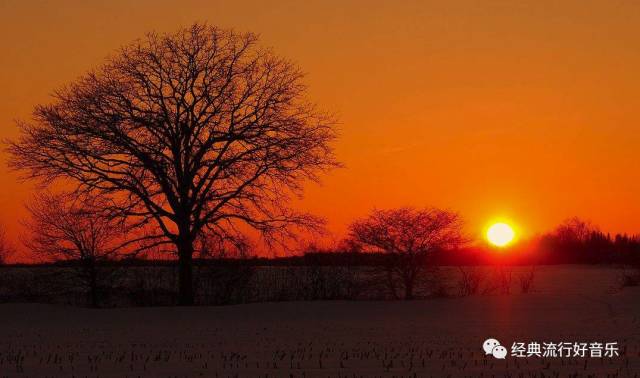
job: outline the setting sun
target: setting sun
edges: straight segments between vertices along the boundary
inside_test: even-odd
[[[514,239],[515,233],[512,227],[505,223],[496,223],[489,227],[486,235],[489,242],[494,245],[500,247],[506,246],[508,244]]]

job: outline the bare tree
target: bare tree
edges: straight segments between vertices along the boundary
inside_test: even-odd
[[[0,227],[0,265],[4,264],[6,262],[6,258],[11,254],[12,250],[6,236],[6,232],[3,226],[1,224]]]
[[[396,298],[400,297],[397,291],[399,286],[404,290],[404,299],[413,299],[417,281],[422,278],[428,263],[427,258],[431,252],[456,247],[464,241],[461,230],[461,220],[457,214],[446,210],[430,209],[401,208],[389,210],[375,210],[368,217],[356,221],[350,225],[350,236],[353,241],[363,246],[365,250],[383,252],[389,254],[387,263],[385,267],[387,284],[390,291]]]
[[[598,228],[588,221],[583,220],[577,217],[574,217],[567,219],[554,230],[554,234],[560,243],[584,243],[592,236],[594,232],[599,232]]]
[[[276,235],[292,235],[291,225],[314,227],[319,224],[316,218],[292,210],[288,205],[291,196],[301,194],[303,179],[317,180],[320,173],[338,165],[333,155],[331,143],[335,138],[333,117],[319,111],[307,101],[302,72],[292,63],[273,54],[270,50],[257,47],[257,35],[240,34],[210,26],[196,24],[172,34],[149,34],[145,39],[126,46],[99,68],[57,92],[53,104],[36,107],[34,123],[20,123],[21,137],[9,145],[12,167],[26,172],[28,177],[47,183],[59,178],[72,179],[78,191],[98,194],[110,199],[109,210],[145,225],[153,222],[160,231],[145,238],[173,244],[179,260],[179,295],[181,305],[193,304],[192,260],[195,240],[202,234],[233,235],[240,223],[248,224],[270,240]]]
[[[100,202],[85,198],[79,199],[67,194],[55,194],[43,193],[36,196],[31,204],[26,205],[31,217],[25,224],[31,233],[24,243],[33,253],[47,261],[63,261],[71,263],[76,272],[76,276],[87,289],[89,301],[92,307],[97,307],[99,303],[99,290],[101,285],[113,271],[104,266],[101,270],[100,265],[113,259],[127,246],[128,242],[121,242],[124,231],[122,224],[99,213]]]

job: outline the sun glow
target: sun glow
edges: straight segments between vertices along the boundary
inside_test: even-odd
[[[512,242],[515,236],[515,232],[511,226],[505,223],[495,223],[488,228],[486,235],[488,241],[492,244],[499,247],[503,247],[507,245]]]

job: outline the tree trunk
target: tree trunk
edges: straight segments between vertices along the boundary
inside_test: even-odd
[[[90,306],[94,308],[98,308],[98,293],[97,272],[95,267],[91,267],[93,268],[90,268]]]
[[[393,297],[393,299],[399,299],[399,296],[396,290],[395,279],[392,267],[388,266],[384,269],[386,269],[387,287],[389,291]]]
[[[415,276],[414,272],[415,266],[414,255],[411,253],[404,256],[402,256],[401,265],[401,275],[402,283],[404,287],[404,300],[410,300],[414,299],[413,295],[414,290]]]
[[[413,280],[410,279],[405,281],[405,300],[412,300],[414,299],[413,294],[413,288],[414,284]]]
[[[178,304],[182,306],[189,306],[194,305],[193,274],[192,258],[193,252],[193,244],[189,241],[185,240],[178,243],[177,247],[179,259],[179,293]]]

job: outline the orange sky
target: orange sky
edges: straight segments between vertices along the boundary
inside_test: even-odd
[[[339,234],[349,220],[366,214],[371,209],[405,205],[445,207],[458,210],[467,221],[470,232],[477,235],[492,218],[505,217],[514,220],[525,235],[545,231],[568,216],[587,217],[607,231],[640,232],[640,176],[637,172],[640,161],[640,72],[640,1],[595,1],[337,1],[108,1],[0,1],[0,138],[14,137],[17,130],[13,119],[27,119],[34,105],[47,101],[52,90],[84,73],[117,47],[143,35],[147,30],[171,31],[196,21],[260,33],[264,44],[297,62],[309,74],[310,94],[317,103],[340,114],[342,135],[337,145],[337,156],[348,166],[327,176],[322,187],[311,186],[300,206],[327,218],[331,229]],[[5,169],[6,156],[0,154],[0,219],[14,235],[20,230],[15,221],[23,214],[22,205],[31,190]]]

